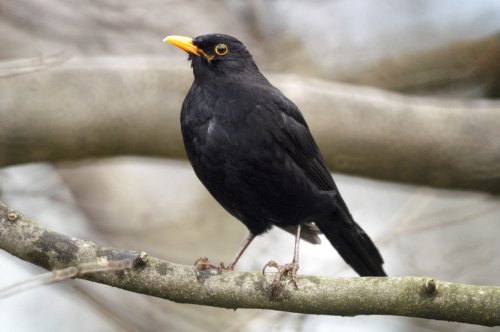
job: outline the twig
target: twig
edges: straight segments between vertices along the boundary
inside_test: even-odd
[[[36,276],[32,278],[22,281],[0,289],[0,298],[5,298],[16,294],[25,291],[41,286],[74,278],[90,273],[124,270],[133,266],[133,261],[130,259],[119,261],[107,261],[101,258],[101,262],[91,263],[83,263],[78,265],[56,270]]]

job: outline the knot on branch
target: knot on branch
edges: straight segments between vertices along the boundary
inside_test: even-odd
[[[428,279],[424,284],[424,290],[426,294],[430,295],[434,295],[437,291],[437,282],[433,279]]]

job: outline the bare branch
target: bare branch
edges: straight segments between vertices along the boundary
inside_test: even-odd
[[[6,61],[0,62],[0,78],[5,77],[20,75],[30,73],[37,71],[47,70],[54,66],[58,66],[62,64],[71,58],[71,53],[64,51],[47,56],[40,55],[39,57],[24,59]]]
[[[8,297],[16,294],[20,292],[29,290],[33,288],[52,283],[59,282],[69,279],[78,277],[90,273],[113,271],[117,271],[127,269],[133,267],[133,260],[129,259],[118,261],[108,261],[105,256],[100,262],[90,263],[83,263],[76,266],[72,266],[65,268],[54,270],[14,284],[0,289],[0,298]]]
[[[376,64],[360,73],[342,79],[342,81],[384,88],[390,90],[416,94],[451,94],[461,98],[479,94],[498,98],[500,91],[500,64],[497,60],[500,56],[500,33],[495,35],[473,40],[463,40],[431,50],[422,50],[388,59]]]
[[[274,300],[270,297],[272,274],[229,272],[219,274],[208,271],[201,275],[202,282],[198,281],[193,267],[175,264],[152,257],[146,259],[144,253],[99,246],[92,242],[76,239],[50,231],[29,220],[19,213],[0,203],[0,248],[20,258],[47,269],[62,269],[89,264],[100,264],[100,262],[129,260],[133,262],[132,267],[125,270],[76,274],[77,277],[139,293],[158,297],[181,303],[189,303],[234,309],[239,308],[255,308],[314,314],[351,316],[362,315],[394,315],[427,318],[491,326],[500,325],[500,287],[457,284],[420,277],[380,278],[330,278],[311,276],[299,276],[299,290],[286,286]]]

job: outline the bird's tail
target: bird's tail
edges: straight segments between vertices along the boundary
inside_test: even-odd
[[[361,276],[387,276],[382,266],[383,260],[378,250],[372,241],[359,225],[353,219],[342,200],[331,217],[327,219],[317,221],[316,224],[345,261]]]

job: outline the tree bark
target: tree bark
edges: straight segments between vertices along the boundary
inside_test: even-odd
[[[350,316],[363,315],[395,315],[453,321],[490,326],[500,325],[500,287],[458,284],[421,277],[377,278],[373,277],[353,278],[331,278],[312,276],[299,276],[299,289],[284,286],[275,298],[270,297],[273,276],[269,274],[253,273],[204,271],[197,277],[194,267],[175,264],[152,257],[146,258],[145,253],[99,246],[92,242],[73,238],[45,229],[17,212],[0,203],[0,248],[20,258],[49,270],[100,264],[106,266],[111,262],[131,261],[131,268],[104,272],[78,274],[75,269],[74,275],[80,278],[181,303],[189,303],[234,309],[241,308],[254,308],[313,314]]]

